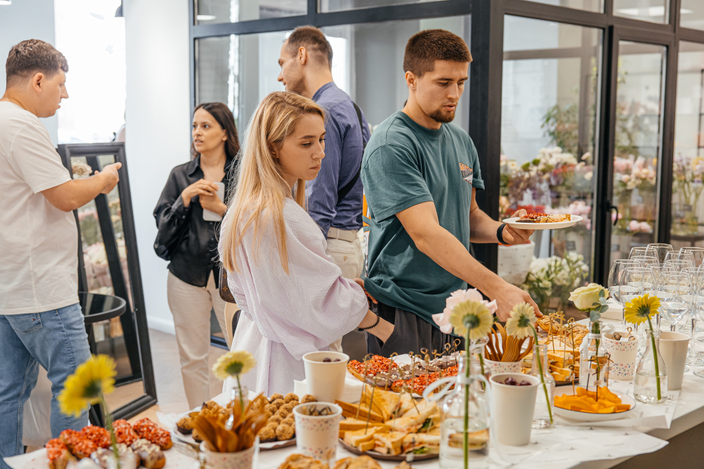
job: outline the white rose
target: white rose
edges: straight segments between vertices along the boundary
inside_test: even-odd
[[[592,309],[594,303],[599,303],[600,296],[600,292],[603,291],[607,297],[609,293],[600,285],[593,283],[586,286],[578,288],[570,294],[569,300],[574,302],[575,306],[579,309],[584,311]]]

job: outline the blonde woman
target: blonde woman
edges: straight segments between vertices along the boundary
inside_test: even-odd
[[[328,345],[359,326],[385,342],[393,332],[393,326],[369,310],[365,293],[358,284],[342,277],[340,268],[325,253],[326,241],[321,231],[305,210],[305,182],[316,178],[324,155],[324,111],[311,100],[289,92],[275,92],[264,98],[249,123],[242,152],[235,192],[221,229],[220,256],[229,274],[229,285],[242,312],[233,341],[233,349],[250,351],[257,360],[256,370],[244,376],[243,383],[251,390],[268,394],[293,392],[294,380],[304,379],[303,355],[311,351],[328,350]]]

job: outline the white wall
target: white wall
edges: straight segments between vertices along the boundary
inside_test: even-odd
[[[31,39],[40,39],[55,46],[54,0],[16,0],[10,5],[0,6],[0,84],[1,96],[5,90],[5,63],[11,47],[24,40]],[[56,116],[42,120],[48,131],[53,144],[56,145],[58,140],[58,124]],[[70,72],[67,78],[67,86],[70,96]]]
[[[166,296],[167,263],[155,255],[153,245],[156,235],[156,227],[152,212],[171,169],[176,165],[188,161],[190,142],[188,2],[165,0],[124,0],[123,11],[125,18],[127,89],[126,116],[126,150],[146,308],[150,327],[173,333],[173,323]]]

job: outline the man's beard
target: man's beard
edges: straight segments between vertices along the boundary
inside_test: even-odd
[[[455,116],[455,111],[448,112],[444,112],[442,108],[435,111],[428,116],[437,122],[442,123],[449,123],[453,121]]]

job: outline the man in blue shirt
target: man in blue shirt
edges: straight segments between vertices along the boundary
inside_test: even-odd
[[[369,139],[370,132],[363,114],[357,111],[351,98],[336,86],[331,73],[332,47],[320,30],[311,26],[304,26],[295,29],[282,46],[279,61],[281,71],[277,79],[284,84],[286,90],[312,99],[326,111],[325,157],[317,178],[309,183],[307,189],[308,212],[327,237],[327,252],[341,269],[344,277],[356,279],[363,271],[364,257],[358,233],[362,226],[362,200],[363,192],[360,170],[364,146]],[[340,350],[339,341],[331,347]]]

